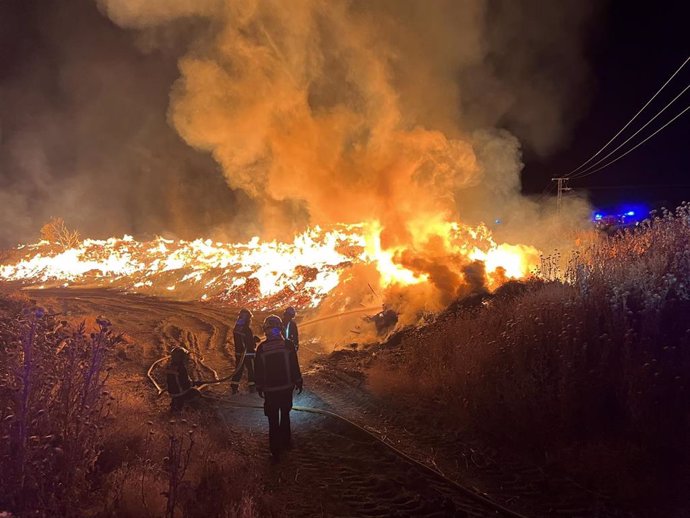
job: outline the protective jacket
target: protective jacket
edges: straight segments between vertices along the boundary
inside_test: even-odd
[[[236,356],[241,356],[244,352],[246,358],[253,358],[255,354],[255,344],[253,332],[247,323],[242,320],[238,320],[233,330],[233,336]]]
[[[187,369],[184,365],[170,365],[166,370],[166,383],[169,394],[174,397],[178,397],[189,391],[192,387],[193,383],[189,376]]]
[[[292,343],[296,352],[299,350],[299,336],[298,327],[294,319],[290,319],[283,322],[283,332],[286,340]]]
[[[286,342],[282,337],[277,336],[268,339],[260,343],[256,351],[255,366],[255,373],[256,387],[258,391],[268,393],[284,390],[292,390],[297,386],[301,386],[302,378],[295,348],[290,342]]]

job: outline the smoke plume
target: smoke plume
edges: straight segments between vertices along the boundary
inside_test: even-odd
[[[8,164],[22,173],[9,176],[10,210],[18,216],[5,238],[62,205],[78,208],[72,222],[88,233],[95,218],[102,233],[118,228],[136,232],[167,231],[184,236],[194,233],[227,237],[255,234],[287,240],[310,224],[379,222],[382,248],[396,251],[394,261],[429,279],[438,303],[447,302],[465,289],[483,289],[484,267],[450,251],[443,235],[450,221],[491,226],[496,240],[551,248],[581,220],[587,205],[572,199],[571,221],[552,218],[553,207],[520,196],[521,144],[545,155],[560,146],[577,109],[572,96],[588,82],[581,41],[594,11],[588,2],[457,0],[327,0],[96,0],[96,5],[107,18],[80,11],[49,17],[60,74],[50,93],[26,94],[26,85],[43,80],[33,67],[21,67],[18,81],[1,83],[4,96],[42,119],[37,123],[13,112],[10,121],[21,127],[39,127],[40,134],[12,130],[9,140],[0,140]],[[86,31],[67,31],[66,17],[77,18]],[[100,43],[84,49],[88,33]],[[102,27],[108,18],[121,29]],[[428,286],[412,289],[427,296]],[[179,137],[195,151],[178,145]]]
[[[212,234],[215,228],[242,229],[247,213],[253,213],[253,202],[243,193],[230,190],[213,158],[190,149],[168,124],[166,116],[170,86],[178,75],[177,60],[205,28],[201,20],[179,20],[165,27],[139,35],[120,29],[99,12],[93,0],[71,0],[65,3],[39,0],[9,0],[0,3],[0,214],[0,247],[36,241],[40,227],[52,216],[60,216],[85,236],[101,238],[128,233],[142,238],[159,234],[189,238]],[[235,233],[238,238],[250,237],[249,230]]]
[[[543,153],[552,150],[562,138],[571,111],[564,108],[572,90],[581,86],[585,76],[579,40],[590,9],[575,1],[553,6],[533,1],[495,4],[483,1],[343,1],[303,0],[288,3],[276,0],[226,1],[100,0],[101,8],[120,26],[142,30],[162,27],[181,19],[207,19],[209,29],[192,43],[179,62],[180,75],[172,89],[168,118],[187,143],[197,149],[210,152],[223,169],[228,185],[258,201],[261,232],[269,237],[290,235],[308,222],[323,224],[378,219],[386,229],[384,246],[410,240],[408,223],[441,213],[472,222],[495,220],[497,205],[510,212],[515,228],[535,223],[537,208],[519,197],[520,146],[516,138],[496,126],[513,126],[526,144]]]

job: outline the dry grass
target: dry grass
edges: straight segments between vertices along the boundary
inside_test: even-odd
[[[8,511],[20,516],[75,516],[152,518],[269,516],[273,514],[270,497],[256,492],[261,486],[261,469],[256,462],[231,450],[215,413],[207,408],[201,411],[189,410],[171,420],[165,402],[157,402],[144,386],[139,386],[123,373],[110,368],[118,365],[121,337],[113,332],[109,322],[99,318],[91,325],[71,323],[59,320],[21,297],[0,298],[0,464],[0,511]]]
[[[198,425],[185,419],[169,421],[163,428],[151,422],[146,424],[148,431],[143,441],[138,441],[133,450],[121,458],[122,462],[108,473],[104,486],[105,504],[98,516],[139,518],[162,517],[170,518],[179,517],[213,517],[222,518],[268,516],[273,514],[270,499],[257,491],[262,482],[258,469],[236,453],[222,447]]]
[[[98,456],[105,420],[109,414],[112,398],[105,388],[109,373],[104,363],[108,352],[121,338],[111,332],[109,321],[99,320],[98,331],[88,334],[83,325],[74,327],[20,301],[3,300],[0,321],[0,455],[0,485],[3,489],[0,506],[28,514],[69,516],[75,514],[74,507],[89,490],[92,468]]]
[[[525,289],[510,295],[510,288],[490,299],[469,299],[429,326],[403,339],[404,361],[386,376],[423,393],[447,406],[478,427],[540,451],[611,441],[625,442],[659,460],[678,460],[690,445],[690,284],[690,207],[682,206],[674,213],[664,212],[635,230],[612,237],[600,236],[588,240],[568,261],[566,269],[558,269],[559,257],[544,260],[543,279],[528,282]]]

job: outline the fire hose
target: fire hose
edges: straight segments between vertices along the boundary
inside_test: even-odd
[[[243,351],[241,358],[237,363],[236,370],[231,374],[225,377],[219,379],[216,371],[203,363],[204,357],[190,350],[190,354],[199,357],[199,363],[205,368],[211,371],[214,376],[214,380],[205,382],[201,385],[196,387],[200,390],[207,386],[224,382],[234,377],[239,371],[245,359],[246,351]],[[339,312],[323,316],[303,322],[300,325],[304,327],[334,318],[364,312],[368,312],[377,309],[377,305],[372,307],[364,307],[346,311]],[[153,369],[160,363],[171,357],[168,354],[152,363],[147,372],[147,376],[156,388],[159,396],[165,390],[156,382],[152,375]],[[189,389],[177,395],[181,396],[187,393]],[[304,348],[311,350],[307,347]]]
[[[211,371],[214,376],[214,380],[209,381],[205,381],[201,384],[194,387],[201,390],[210,385],[218,384],[230,380],[238,373],[242,366],[246,355],[246,351],[243,352],[237,364],[235,371],[231,374],[222,378],[218,378],[217,372],[203,363],[204,357],[198,354],[190,351],[190,355],[199,357],[199,363],[205,368]],[[153,362],[147,371],[147,377],[155,387],[159,396],[165,391],[156,381],[152,374],[155,367],[160,363],[171,358],[169,354]],[[191,388],[176,395],[178,397],[187,393]]]
[[[387,448],[393,453],[408,463],[437,479],[451,486],[463,494],[482,503],[507,516],[515,518],[526,518],[526,516],[509,509],[478,492],[473,490],[446,476],[441,472],[416,459],[361,425],[338,413],[319,408],[299,406],[292,406],[293,410],[301,412],[326,416],[344,423],[364,434]],[[205,399],[221,402],[231,407],[263,410],[263,405],[244,403],[221,397],[202,394]],[[208,386],[224,382],[232,378],[242,367],[245,357],[244,351],[233,373],[222,378],[206,382],[195,388],[202,390]],[[160,363],[170,358],[169,354],[153,362],[147,372],[147,376],[157,390],[159,397],[165,390],[157,383],[152,374],[154,368]],[[200,357],[199,363],[214,373],[214,378],[217,378],[217,372],[203,363],[203,356],[195,355]]]

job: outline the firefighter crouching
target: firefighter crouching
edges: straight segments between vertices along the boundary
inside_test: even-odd
[[[188,370],[189,352],[185,349],[181,347],[175,347],[171,352],[169,364],[166,370],[166,379],[167,389],[172,398],[171,405],[172,412],[180,412],[186,403],[196,400],[201,396],[200,391],[195,387],[203,384],[203,381],[192,381],[189,376]]]
[[[240,382],[245,368],[247,369],[248,383],[250,392],[255,392],[255,374],[254,370],[255,348],[258,337],[255,337],[250,327],[252,318],[252,313],[247,309],[242,309],[239,313],[236,323],[233,330],[236,364],[236,371],[231,380],[231,386],[232,394],[237,394]]]
[[[297,390],[300,395],[303,388],[303,383],[296,352],[293,345],[285,340],[282,333],[282,321],[278,316],[272,315],[265,319],[263,326],[266,338],[257,348],[255,362],[256,386],[259,396],[264,398],[264,412],[269,422],[269,446],[272,456],[277,459],[282,451],[291,447],[290,412],[292,408],[293,391]]]
[[[291,342],[296,352],[299,350],[299,334],[297,325],[294,319],[296,315],[295,308],[291,306],[285,309],[282,320],[284,337],[287,341]]]

